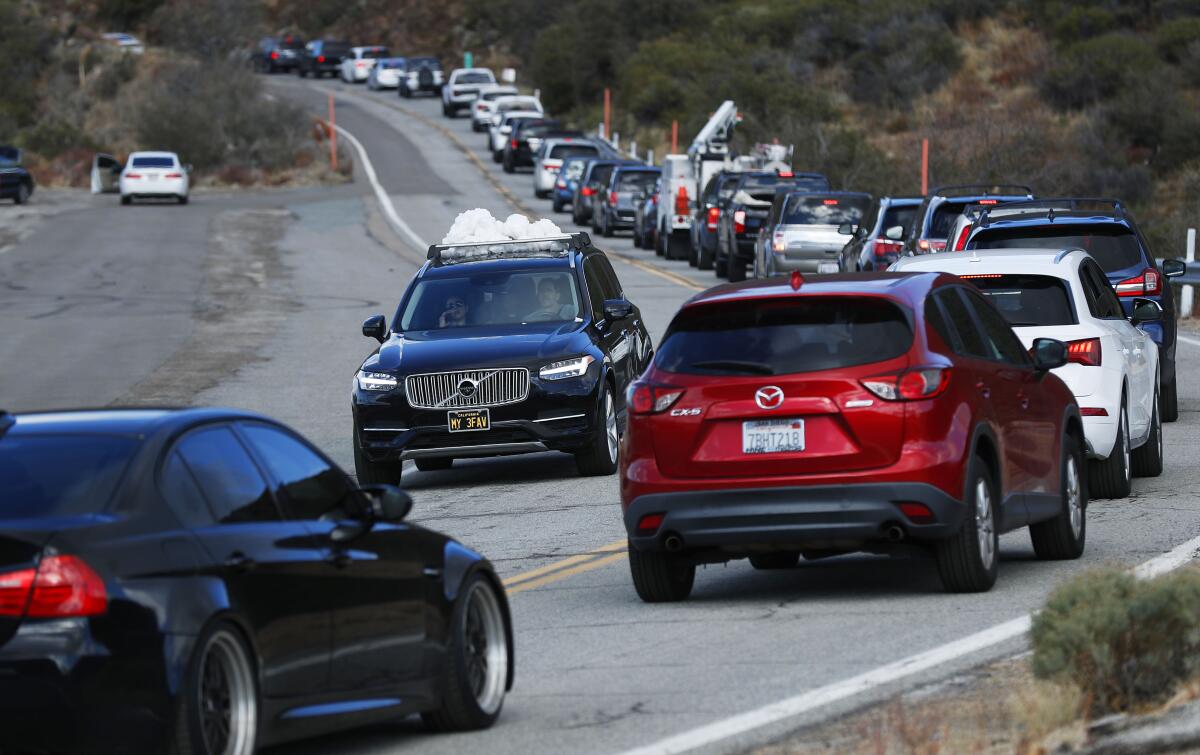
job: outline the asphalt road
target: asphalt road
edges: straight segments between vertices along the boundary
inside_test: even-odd
[[[1200,387],[1181,382],[1182,420],[1166,427],[1167,464],[1162,478],[1135,481],[1132,498],[1092,504],[1086,558],[1073,563],[1038,563],[1023,531],[1002,538],[1000,581],[984,596],[943,594],[932,561],[918,557],[846,556],[775,573],[756,573],[745,561],[701,570],[690,602],[650,607],[636,599],[624,561],[616,478],[577,478],[571,458],[554,454],[457,463],[448,473],[405,472],[405,484],[417,499],[413,519],[450,533],[491,557],[509,582],[516,625],[517,684],[495,729],[450,737],[425,733],[413,720],[288,747],[293,752],[560,753],[619,752],[872,669],[1027,613],[1067,576],[1099,563],[1140,563],[1200,533],[1200,500],[1196,499]],[[51,216],[0,249],[0,406],[17,410],[115,403],[223,404],[263,411],[291,423],[350,468],[349,380],[371,344],[358,333],[362,318],[379,311],[388,315],[424,254],[389,229],[358,165],[353,186],[246,194],[196,193],[190,205],[121,208],[114,196],[67,195]],[[529,175],[507,176],[491,164],[466,119],[444,121],[436,100],[407,101],[335,82],[273,77],[273,91],[323,114],[328,90],[338,93],[338,122],[363,143],[397,212],[426,240],[439,240],[458,212],[480,206],[505,215],[519,202],[549,215],[549,203],[533,199]],[[713,278],[618,240],[601,242],[620,262],[616,270],[657,338],[680,303]],[[791,728],[884,697],[887,687],[786,723]],[[719,744],[715,750],[738,750],[780,734],[779,726]],[[1200,369],[1200,349],[1181,345],[1181,375]],[[1018,648],[1010,642],[957,662],[960,668]],[[54,205],[55,194],[38,194],[34,202]],[[925,676],[953,673],[954,663]]]

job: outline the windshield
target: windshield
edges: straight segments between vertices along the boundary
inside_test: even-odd
[[[582,174],[586,164],[586,160],[569,160],[564,162],[560,175],[566,180],[577,180]]]
[[[858,225],[869,206],[869,199],[865,197],[826,197],[796,196],[789,199],[784,215],[784,224],[793,225],[840,225],[844,223]]]
[[[350,45],[346,43],[327,43],[322,46],[322,53],[327,56],[343,56],[348,54],[350,49]]]
[[[540,112],[541,109],[540,104],[536,99],[530,98],[529,99],[500,102],[495,105],[498,112],[504,112],[521,110],[526,111]]]
[[[20,150],[14,147],[6,146],[0,146],[0,167],[12,167],[18,165],[20,161]]]
[[[969,202],[944,202],[933,211],[926,237],[932,239],[946,239],[959,215],[963,212]]]
[[[588,156],[598,154],[598,149],[594,145],[584,144],[559,144],[552,147],[550,152],[549,157],[554,159],[558,159],[575,156]]]
[[[404,65],[404,59],[388,59],[379,61],[379,67],[383,69],[401,69]]]
[[[174,167],[175,163],[174,159],[169,157],[137,157],[132,160],[131,166],[135,168],[169,168]]]
[[[9,435],[0,440],[0,520],[76,516],[99,512],[106,506],[125,468],[137,449],[138,441],[118,436],[55,434],[51,435]]]
[[[900,225],[903,229],[902,235],[907,234],[915,217],[918,205],[900,206],[893,205],[886,210],[884,214],[883,220],[880,224],[879,229],[880,236],[886,233],[887,229]]]
[[[456,84],[471,84],[492,83],[494,80],[491,74],[479,72],[472,72],[459,75],[456,79]]]
[[[967,248],[986,249],[1015,248],[1063,248],[1076,247],[1086,250],[1106,272],[1122,270],[1137,265],[1145,264],[1137,237],[1129,228],[1115,224],[1107,226],[1090,225],[1084,226],[1063,226],[1056,223],[1054,226],[1018,228],[990,228],[980,231],[970,242]]]
[[[843,297],[805,297],[773,302],[747,301],[695,308],[681,312],[671,326],[654,360],[662,370],[694,374],[771,375],[818,371],[884,361],[903,355],[914,340],[908,320],[898,306],[884,300]]]
[[[612,173],[616,166],[613,164],[594,164],[589,179],[588,183],[601,183],[607,185]]]
[[[636,192],[640,191],[647,192],[653,187],[659,176],[658,172],[640,171],[623,171],[618,176],[617,190],[621,192]]]
[[[974,285],[996,306],[1012,326],[1042,326],[1071,325],[1077,322],[1065,281],[1051,276],[1029,275],[966,275],[961,276]]]
[[[465,327],[524,324],[534,322],[570,322],[580,316],[580,296],[573,276],[569,270],[539,270],[534,271],[473,274],[465,271],[460,275],[424,279],[418,282],[408,298],[399,322],[401,331],[426,331]]]

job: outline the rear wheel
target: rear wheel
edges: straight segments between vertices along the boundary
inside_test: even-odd
[[[936,559],[940,576],[946,591],[959,593],[988,591],[995,582],[998,569],[998,538],[995,515],[995,502],[1000,499],[988,465],[979,456],[972,459],[968,473],[969,486],[965,503],[966,515],[957,533],[936,545]]]
[[[789,569],[797,566],[801,555],[799,551],[785,551],[752,555],[748,558],[751,564],[757,570],[770,570]]]
[[[18,185],[16,193],[14,197],[14,203],[17,205],[23,205],[28,201],[30,194],[28,186],[23,182]]]
[[[633,229],[633,243],[635,247],[639,249],[644,248],[644,245],[643,241],[644,235],[641,231],[641,223],[635,219],[635,223]]]
[[[713,267],[715,276],[719,278],[727,278],[729,271],[728,263],[726,259],[716,258]]]
[[[607,211],[602,214],[602,220],[601,233],[603,237],[611,238],[614,234]]]
[[[1168,423],[1178,421],[1177,376],[1162,385],[1161,396],[1162,396],[1161,409],[1162,414],[1161,420]]]
[[[540,199],[544,199],[548,197],[549,193],[548,191],[537,189],[535,189],[534,194],[536,198]]]
[[[630,544],[628,548],[628,557],[632,579],[638,596],[645,602],[650,603],[682,601],[689,596],[694,584],[695,572],[695,565],[684,560],[681,556],[662,552],[638,551]]]
[[[183,205],[187,205],[189,200],[188,195],[178,195],[177,200],[178,204]]]
[[[206,631],[197,643],[178,700],[175,729],[170,748],[174,755],[249,755],[255,751],[258,719],[258,699],[251,653],[235,628],[225,623],[218,623]]]
[[[697,254],[697,268],[700,270],[712,270],[714,266],[714,254],[705,251],[703,244],[700,244]]]
[[[423,472],[449,470],[453,464],[453,458],[417,458],[415,461],[416,468]]]
[[[121,204],[127,206],[131,204],[132,199],[133,198],[127,195],[121,195],[120,200]]]
[[[563,210],[563,204],[559,199],[555,198],[552,202],[552,208],[555,213],[561,213]]]
[[[1031,525],[1029,529],[1034,550],[1039,559],[1049,560],[1077,559],[1083,554],[1086,537],[1086,521],[1087,491],[1083,474],[1083,453],[1078,440],[1068,434],[1063,440],[1061,471],[1061,491],[1062,509],[1055,518]]]
[[[746,267],[745,263],[739,260],[731,260],[728,264],[728,280],[731,282],[743,282],[746,278]]]
[[[1131,453],[1128,429],[1127,412],[1123,397],[1118,423],[1117,434],[1112,451],[1107,459],[1091,461],[1089,465],[1089,488],[1096,498],[1125,498],[1131,493]]]
[[[687,237],[683,234],[674,230],[667,238],[665,253],[666,259],[673,260],[678,260],[685,259],[688,253],[687,245],[688,241]]]
[[[619,451],[619,440],[615,405],[612,388],[605,386],[601,405],[596,413],[599,420],[592,440],[586,448],[575,455],[576,463],[579,473],[586,476],[599,476],[612,474],[617,470]]]
[[[1134,475],[1141,477],[1156,477],[1162,474],[1163,468],[1163,450],[1162,431],[1160,413],[1160,394],[1156,387],[1153,403],[1149,436],[1144,444],[1132,452],[1132,470]]]
[[[359,431],[357,426],[354,430],[354,463],[358,484],[399,484],[402,474],[402,464],[393,461],[377,462],[369,459],[360,446],[359,439]]]
[[[655,242],[655,250],[656,256],[665,256],[667,245],[670,234],[665,229],[665,227],[660,227]]]

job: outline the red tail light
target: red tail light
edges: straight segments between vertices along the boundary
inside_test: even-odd
[[[664,514],[660,513],[653,513],[645,515],[640,519],[637,527],[639,534],[652,534],[658,530],[664,519]]]
[[[481,112],[487,109],[487,105],[483,103],[478,103],[476,106],[476,110]]]
[[[1102,407],[1081,407],[1080,410],[1081,416],[1102,416],[1104,417],[1109,416],[1107,410]]]
[[[36,618],[62,618],[92,616],[104,613],[107,608],[107,593],[102,579],[82,560],[73,556],[49,556],[42,559],[38,567],[0,575],[0,616],[26,616]]]
[[[687,215],[688,211],[689,199],[687,190],[685,186],[680,186],[675,199],[675,215]]]
[[[133,173],[126,173],[124,178],[131,179],[138,179],[142,178],[141,174]]]
[[[175,172],[169,173],[163,177],[168,178],[178,179],[183,177],[182,173]]]
[[[926,505],[916,502],[902,502],[898,504],[900,510],[909,520],[915,524],[929,524],[936,521],[934,514]]]
[[[789,170],[778,170],[778,176],[782,178],[790,178],[794,176],[793,172]]]
[[[278,59],[279,55],[277,51],[273,51],[270,53],[270,57],[273,61],[274,60]]]
[[[860,382],[865,388],[878,397],[889,401],[902,400],[920,400],[934,397],[945,391],[950,379],[950,370],[946,368],[932,368],[922,367],[907,370],[896,374],[884,375],[864,379]]]
[[[890,255],[900,255],[903,246],[902,242],[880,239],[876,239],[873,243],[873,248],[875,257],[880,258],[884,258]]]
[[[618,203],[618,192],[614,191],[610,193],[608,199],[610,206],[616,206]]]
[[[325,58],[323,55],[319,55],[321,56],[318,56],[317,61],[319,63],[323,63],[325,62]]]
[[[1124,297],[1145,296],[1152,296],[1161,295],[1162,289],[1161,276],[1156,268],[1147,268],[1138,276],[1121,281],[1114,287],[1118,296]]]
[[[716,207],[712,207],[708,209],[706,221],[706,226],[709,231],[713,231],[717,230],[720,216],[720,209]]]
[[[745,224],[746,213],[742,210],[735,211],[733,216],[734,224],[734,229],[736,234],[742,234],[746,231]]]
[[[959,235],[953,247],[954,251],[964,251],[972,226],[969,224],[964,226]]]
[[[1102,360],[1102,346],[1099,337],[1067,342],[1067,359],[1069,363],[1076,363],[1087,366],[1101,366]]]
[[[566,184],[565,181],[560,178],[561,179],[557,180],[555,186],[560,189],[566,188]]]
[[[656,194],[651,196],[651,201],[654,206],[658,206],[658,195]]]
[[[581,187],[581,195],[585,197],[590,197],[596,192],[592,188],[588,186]]]
[[[651,414],[660,413],[670,408],[683,394],[683,389],[672,386],[657,385],[641,382],[637,382],[630,386],[627,393],[627,409],[634,414]]]
[[[510,142],[510,148],[515,151],[518,147],[518,140],[513,138]]]

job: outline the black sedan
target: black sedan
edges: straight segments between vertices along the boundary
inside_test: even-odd
[[[503,588],[487,560],[444,535],[403,522],[412,502],[397,487],[356,487],[335,464],[290,429],[261,416],[226,410],[183,410],[101,410],[0,416],[0,752],[36,750],[225,753],[246,754],[261,746],[417,712],[435,727],[454,730],[486,727],[496,719],[513,678],[511,623]]]
[[[638,308],[627,299],[607,257],[592,245],[586,233],[529,241],[486,242],[430,247],[429,260],[408,286],[389,329],[382,314],[363,323],[363,333],[382,343],[362,364],[354,381],[352,400],[356,470],[360,481],[395,482],[400,478],[402,461],[413,459],[418,470],[448,469],[456,458],[498,456],[553,450],[574,453],[579,471],[586,475],[610,475],[617,469],[620,431],[624,424],[626,387],[650,364],[652,344]]]
[[[8,198],[13,200],[16,205],[24,204],[32,194],[35,184],[32,175],[21,165],[22,159],[22,151],[14,147],[0,145],[0,199]]]

